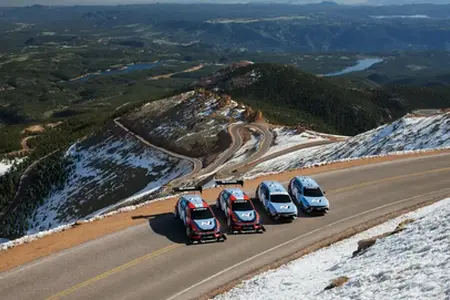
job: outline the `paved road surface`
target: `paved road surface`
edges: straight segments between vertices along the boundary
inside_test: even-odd
[[[242,236],[232,235],[223,243],[186,246],[183,227],[170,213],[151,217],[148,222],[99,239],[7,272],[0,273],[0,294],[2,299],[156,299],[192,299],[216,287],[275,260],[295,252],[304,247],[343,230],[392,211],[425,201],[433,197],[444,197],[450,193],[450,153],[435,156],[409,159],[336,171],[314,176],[325,188],[331,203],[330,213],[324,217],[310,218],[301,216],[291,224],[268,224],[266,233]],[[249,183],[246,188],[250,194],[256,188]]]
[[[434,115],[437,114],[441,113],[441,109],[421,109],[413,111],[413,113],[420,114],[426,116]]]
[[[240,129],[246,125],[242,124],[231,124],[228,129],[232,140],[232,142],[228,149],[221,153],[215,161],[207,167],[201,170],[196,176],[196,177],[213,173],[229,159],[238,149],[242,147],[243,139],[239,132]]]
[[[246,125],[245,127],[251,128],[261,133],[261,141],[260,139],[258,150],[243,161],[237,164],[222,168],[217,172],[216,177],[219,178],[226,178],[238,175],[233,173],[233,171],[246,165],[251,162],[259,159],[269,150],[273,140],[273,134],[270,132],[268,123],[264,123],[251,123]],[[239,131],[235,134],[239,135]]]
[[[183,176],[176,179],[177,180],[183,180],[199,172],[202,168],[202,161],[196,158],[194,158],[186,156],[170,151],[166,149],[152,144],[144,138],[141,136],[131,131],[131,130],[121,123],[119,118],[115,118],[117,119],[114,119],[115,124],[121,128],[135,137],[143,143],[152,148],[156,149],[165,153],[168,155],[176,157],[180,159],[186,160],[192,163],[193,164],[193,168],[191,172]]]
[[[228,173],[232,175],[238,177],[243,175],[259,164],[266,161],[282,156],[289,153],[308,148],[334,143],[337,141],[325,140],[314,142],[309,143],[297,145],[268,155],[264,157],[259,156],[259,158],[254,160],[244,162],[244,163],[233,167]]]

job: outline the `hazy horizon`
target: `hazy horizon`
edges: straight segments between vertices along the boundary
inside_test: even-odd
[[[17,7],[34,5],[38,4],[42,5],[55,6],[93,5],[122,5],[141,4],[164,3],[203,3],[207,4],[244,3],[285,3],[298,4],[319,3],[324,1],[334,1],[330,0],[0,0],[0,7]],[[450,4],[450,0],[334,0],[337,3],[351,5],[359,4],[374,5],[407,4],[427,3],[430,4]]]
[[[206,3],[210,4],[215,3],[219,4],[230,3],[248,3],[252,2],[256,3],[261,2],[284,3],[304,4],[311,3],[319,3],[325,0],[158,0],[87,0],[13,0],[0,0],[0,7],[15,7],[35,5],[63,6],[86,5],[115,5],[138,4],[165,3]],[[359,4],[366,3],[368,0],[335,0],[334,2],[342,4]]]

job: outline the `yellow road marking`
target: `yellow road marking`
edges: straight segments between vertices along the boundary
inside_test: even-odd
[[[400,180],[406,178],[425,175],[442,172],[449,171],[450,171],[450,167],[445,167],[447,168],[443,168],[426,171],[413,173],[385,178],[380,179],[361,183],[329,191],[329,193],[338,193],[347,191],[362,187],[369,186],[375,184],[382,183],[390,181]]]
[[[173,244],[173,245],[166,247],[145,255],[115,268],[105,272],[92,278],[78,284],[70,288],[52,296],[51,296],[45,300],[55,300],[68,295],[84,287],[101,280],[111,276],[119,272],[134,266],[139,263],[144,261],[155,257],[170,251],[183,245],[179,244]],[[395,176],[361,183],[329,191],[329,193],[338,193],[347,191],[362,187],[385,182],[399,180],[406,178],[424,175],[441,172],[450,171],[450,167],[446,167],[448,168],[443,168],[420,172],[413,173],[404,175]]]
[[[110,276],[114,274],[134,266],[139,263],[157,256],[179,247],[182,246],[179,244],[173,244],[173,245],[163,248],[143,256],[138,258],[131,261],[94,277],[78,284],[68,289],[54,295],[45,300],[54,300],[66,296],[75,291],[79,289],[101,280]]]

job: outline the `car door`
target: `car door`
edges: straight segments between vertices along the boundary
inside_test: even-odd
[[[180,213],[181,218],[186,226],[187,223],[187,209],[188,207],[187,202],[184,198],[181,202],[181,206]]]
[[[268,203],[270,199],[268,190],[264,185],[262,186],[261,187],[261,193],[260,197],[261,201],[265,207],[268,207]]]
[[[226,216],[227,214],[227,204],[228,194],[227,192],[223,192],[221,198],[221,208],[223,212],[224,212]]]
[[[293,196],[295,201],[299,203],[301,199],[300,195],[299,195],[301,192],[301,187],[297,180],[294,180],[292,184],[293,186],[291,187],[292,195]]]

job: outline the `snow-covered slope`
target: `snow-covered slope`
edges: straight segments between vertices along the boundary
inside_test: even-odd
[[[277,269],[266,272],[244,282],[228,292],[213,298],[217,300],[262,299],[268,300],[319,299],[428,299],[432,300],[443,299],[450,299],[450,271],[450,198],[397,218],[340,242],[291,262]],[[402,221],[411,218],[416,221],[407,225],[405,230],[393,235],[377,240],[375,244],[365,252],[355,257],[351,255],[357,248],[358,241],[392,231]],[[329,290],[323,290],[332,280],[345,276],[350,280],[342,286]]]
[[[188,162],[169,156],[162,152],[153,149],[143,144],[138,140],[117,127],[113,127],[104,132],[74,145],[67,151],[67,155],[74,161],[74,167],[70,172],[68,181],[62,190],[54,191],[29,219],[29,234],[48,229],[85,217],[99,210],[128,198],[129,200],[141,195],[149,194],[156,190],[173,179],[188,173],[192,170],[192,165]]]
[[[222,166],[225,167],[232,166],[238,164],[242,162],[253,154],[258,151],[260,141],[261,137],[258,131],[250,130],[250,136],[249,140],[246,141],[239,150],[234,153],[230,160],[229,160]]]
[[[189,92],[178,96],[151,102],[121,117],[121,122],[133,131],[144,137],[153,143],[174,152],[194,157],[217,155],[228,147],[226,127],[231,123],[241,119],[245,108],[229,98],[206,92]]]
[[[305,131],[298,134],[295,129],[283,127],[279,127],[281,128],[276,128],[272,131],[275,136],[273,146],[271,146],[269,150],[263,155],[263,157],[295,146],[324,140],[328,139],[324,135],[311,131]]]
[[[367,132],[348,139],[344,141],[328,145],[309,148],[290,153],[264,162],[258,165],[244,176],[249,178],[268,173],[278,173],[283,171],[316,165],[334,161],[353,159],[363,157],[389,154],[399,152],[444,148],[450,148],[450,113],[426,117],[413,117],[407,116],[392,123],[384,125]]]
[[[0,176],[1,176],[8,172],[14,165],[19,163],[23,161],[25,159],[23,158],[17,158],[19,159],[9,160],[5,160],[7,159],[0,160]]]
[[[12,166],[12,164],[6,161],[0,161],[0,176],[1,176],[7,172],[8,172],[8,171]]]

